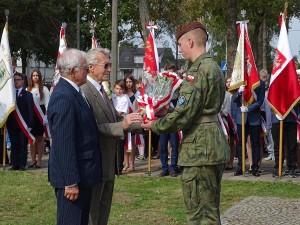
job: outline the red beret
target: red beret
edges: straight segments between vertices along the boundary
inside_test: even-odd
[[[207,32],[203,24],[199,22],[195,21],[190,23],[189,23],[178,28],[177,32],[176,33],[176,40],[178,43],[179,38],[186,33],[192,30],[199,28],[203,30],[207,35],[208,36]]]

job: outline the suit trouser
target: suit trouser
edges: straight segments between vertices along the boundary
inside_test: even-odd
[[[24,133],[19,129],[8,129],[8,131],[11,143],[11,161],[12,165],[17,166],[21,166],[25,167],[27,163],[27,152],[28,152],[27,148],[28,140]]]
[[[112,200],[114,185],[114,181],[103,181],[93,187],[92,193],[92,197],[90,209],[89,220],[89,225],[104,225],[108,224],[108,221],[111,208]]]
[[[249,125],[247,122],[245,125],[245,139],[246,141],[249,134],[250,136],[252,152],[252,160],[253,160],[251,169],[255,172],[257,172],[259,168],[260,154],[260,147],[259,143],[260,135],[260,131],[261,125]],[[238,140],[237,151],[238,161],[237,166],[238,164],[238,169],[241,170],[242,166],[242,125],[238,124],[237,125]]]
[[[182,177],[182,187],[184,200],[187,212],[187,225],[197,225],[210,224],[219,225],[221,224],[220,217],[220,209],[219,211],[220,201],[221,181],[224,168],[225,168],[226,164],[220,164],[216,165],[207,165],[195,167],[184,167]]]
[[[167,171],[174,171],[177,169],[178,155],[178,135],[176,132],[174,133],[160,134],[160,158],[162,165],[162,170]],[[170,139],[171,147],[171,162],[169,167],[168,165],[168,142]]]
[[[287,154],[286,156],[288,169],[296,169],[296,165],[297,157],[296,153],[297,151],[297,123],[289,122],[284,122],[283,125],[283,146],[286,146],[287,150]],[[273,123],[272,126],[272,134],[274,142],[274,147],[275,165],[275,169],[278,169],[279,163],[279,143],[280,127],[280,123]],[[284,148],[282,148],[283,154],[284,152]],[[282,163],[283,165],[283,161],[282,159]]]
[[[79,188],[79,198],[75,201],[69,201],[64,195],[64,189],[56,188],[55,187],[55,192],[57,200],[57,225],[86,225],[88,224],[89,216],[90,205],[92,192],[92,188],[90,187],[88,188]]]

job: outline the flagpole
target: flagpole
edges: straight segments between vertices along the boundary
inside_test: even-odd
[[[282,161],[283,161],[282,157],[283,153],[282,155],[283,151],[282,152],[283,147],[283,120],[280,120],[280,129],[279,144],[279,168],[278,175],[280,179],[282,176]]]
[[[151,176],[151,157],[152,159],[151,154],[151,148],[152,150],[151,142],[152,142],[151,140],[152,136],[151,138],[152,133],[151,135],[151,130],[147,131],[149,132],[148,141],[148,176]]]
[[[7,169],[6,168],[6,151],[7,153],[6,148],[7,147],[6,140],[6,123],[3,128],[3,155],[2,153],[3,159],[3,170]],[[7,8],[5,11],[6,23],[8,23],[9,10]]]
[[[281,178],[282,176],[282,166],[283,156],[282,158],[283,154],[283,120],[280,120],[280,131],[279,136],[280,134],[279,139],[279,160],[278,164],[279,162],[278,169],[278,177]],[[283,23],[286,23],[286,19],[288,4],[288,3],[286,0],[284,7],[284,19]]]
[[[244,176],[245,174],[246,169],[245,154],[245,138],[246,140],[245,133],[245,116],[243,111],[242,114],[242,171]],[[242,10],[241,13],[243,19],[243,23],[241,32],[242,44],[242,77],[243,83],[244,81],[244,69],[245,71],[244,64],[245,66],[244,59],[245,58],[244,55],[245,53],[244,46],[245,48],[244,44],[245,20],[246,10]],[[244,92],[242,92],[242,106],[244,106]],[[244,83],[242,84],[245,85]]]

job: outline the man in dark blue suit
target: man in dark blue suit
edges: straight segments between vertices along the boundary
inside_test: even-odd
[[[254,100],[252,104],[247,107],[242,105],[242,93],[244,90],[244,86],[241,86],[236,94],[232,96],[232,101],[237,104],[238,109],[235,120],[237,125],[237,130],[239,142],[238,143],[237,149],[238,163],[238,167],[234,175],[238,176],[243,174],[242,169],[242,112],[246,113],[245,114],[245,141],[249,134],[251,142],[252,150],[252,157],[253,161],[251,170],[253,176],[260,176],[259,171],[260,151],[259,138],[260,140],[261,118],[261,112],[260,107],[264,101],[265,95],[265,84],[261,79],[259,85],[254,91],[256,95],[256,100]]]
[[[28,140],[26,136],[23,132],[18,123],[14,113],[11,113],[8,118],[7,123],[7,127],[11,143],[11,162],[13,166],[9,170],[24,170],[27,162],[27,148]],[[14,76],[14,80],[16,92],[16,103],[21,115],[30,131],[33,123],[34,113],[33,102],[33,98],[32,94],[24,89],[24,78],[22,74],[16,73]]]
[[[88,66],[86,62],[85,53],[75,49],[67,49],[60,57],[57,63],[61,76],[51,96],[48,108],[48,120],[53,142],[49,160],[49,179],[52,186],[55,187],[55,192],[57,200],[57,225],[87,225],[89,213],[92,190],[93,186],[100,182],[101,178],[101,170],[98,131],[94,115],[91,107],[85,98],[81,93],[80,86],[86,82],[86,78],[88,71]]]

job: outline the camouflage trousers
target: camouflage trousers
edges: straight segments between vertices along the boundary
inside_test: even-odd
[[[219,209],[220,201],[221,181],[224,168],[225,168],[226,164],[220,164],[216,165],[207,165],[196,167],[184,167],[183,173],[181,178],[182,182],[182,187],[184,200],[187,212],[187,224],[192,225],[220,225],[220,213]]]

